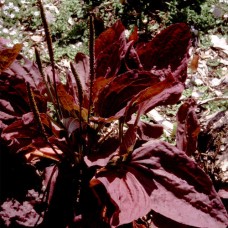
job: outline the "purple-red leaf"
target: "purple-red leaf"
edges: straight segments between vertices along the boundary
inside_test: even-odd
[[[60,160],[58,155],[54,152],[57,151],[61,156],[62,152],[62,151],[55,147],[55,151],[41,138],[42,139],[36,138],[38,139],[34,139],[32,143],[27,146],[21,148],[18,152],[18,153],[22,153],[25,154],[26,160],[27,162],[32,163],[37,161],[37,158],[45,158],[50,159],[55,161],[59,161]]]
[[[15,121],[3,130],[1,137],[7,144],[11,151],[16,152],[22,148],[28,145],[32,142],[32,139],[38,137],[39,133],[37,129],[36,125],[34,125],[34,118],[33,113],[26,113],[28,114],[24,114],[20,120]]]
[[[138,93],[142,90],[159,82],[159,77],[155,76],[149,72],[142,71],[133,70],[135,71],[130,71],[116,77],[101,90],[98,96],[98,99],[95,105],[94,109],[97,114],[102,117],[107,117],[114,116],[117,112],[126,107],[127,102],[132,99],[132,97]]]
[[[130,126],[137,126],[137,135],[139,139],[139,140],[148,141],[152,139],[155,139],[160,137],[163,133],[163,126],[158,124],[152,124],[148,122],[143,121],[137,118],[136,116],[132,115],[131,120],[127,122],[127,125]]]
[[[70,94],[68,94],[63,84],[58,84],[57,89],[58,96],[61,104],[64,109],[70,112],[71,111],[75,110],[79,110],[79,107],[75,102],[73,98]]]
[[[144,45],[140,45],[140,47],[136,49],[142,64],[145,70],[151,70],[154,66],[157,69],[164,69],[169,67],[167,66],[171,66],[171,72],[175,71],[179,66],[181,62],[188,54],[188,50],[190,43],[191,38],[191,34],[189,28],[186,24],[182,23],[178,23],[168,27],[159,34],[150,42]]]
[[[137,127],[133,125],[129,125],[129,126],[124,136],[120,145],[119,152],[119,154],[124,155],[122,154],[127,154],[133,151],[136,141],[137,131]]]
[[[143,66],[140,61],[139,57],[134,47],[133,48],[133,44],[134,43],[130,44],[125,56],[125,67],[128,69],[126,70],[139,69],[143,70]]]
[[[112,78],[108,78],[98,77],[100,78],[96,78],[93,85],[93,103],[96,103],[98,100],[99,96],[98,96],[102,89],[104,89],[105,86],[109,86],[107,85],[114,79]]]
[[[118,139],[114,137],[110,137],[112,138],[109,138],[102,143],[97,145],[97,151],[95,151],[87,156],[84,157],[85,163],[86,163],[88,167],[95,166],[102,166],[100,167],[106,166],[111,157],[115,154],[119,144],[119,139]]]
[[[66,129],[69,136],[70,137],[73,132],[78,129],[79,129],[80,125],[79,120],[75,118],[71,117],[63,119],[63,124]]]
[[[108,171],[97,178],[105,187],[108,193],[111,198],[111,201],[115,204],[116,208],[114,213],[111,218],[110,222],[112,227],[116,227],[120,225],[129,223],[138,218],[145,215],[151,210],[150,199],[146,190],[144,186],[142,186],[140,182],[132,172],[123,169],[123,172],[114,170]],[[142,176],[143,180],[145,178]]]
[[[126,123],[131,126],[132,125],[136,125],[137,123],[137,133],[139,137],[139,139],[145,141],[150,141],[148,140],[159,138],[163,133],[163,126],[158,124],[153,124],[140,120],[136,120],[136,117],[134,115],[130,118],[132,119]],[[138,122],[135,122],[136,121]]]
[[[152,124],[145,122],[141,121],[140,120],[138,124],[138,128],[137,132],[141,140],[150,141],[148,140],[159,138],[163,133],[163,126],[158,124]]]
[[[155,107],[159,105],[163,105],[174,104],[178,101],[184,89],[184,85],[181,83],[176,81],[170,73],[169,75],[167,75],[166,79],[162,81],[152,85],[149,87],[143,90],[133,97],[129,103],[126,108],[125,115],[128,116],[132,114],[135,110],[139,109],[139,112],[142,114],[146,113]]]
[[[196,109],[196,103],[194,99],[190,98],[180,107],[177,113],[177,127],[176,138],[177,148],[181,150],[186,152],[186,154],[190,156],[191,154],[195,152],[197,145],[197,139],[200,129],[200,128],[195,111]]]
[[[187,156],[184,152],[165,142],[154,140],[144,144],[133,152],[130,161],[121,163],[111,168],[107,168],[98,172],[96,177],[105,187],[111,199],[115,205],[116,209],[111,218],[110,222],[112,226],[116,226],[130,222],[148,213],[151,209],[158,213],[163,215],[182,224],[199,227],[218,227],[225,228],[228,224],[228,216],[224,207],[217,193],[216,192],[210,179],[197,165],[194,161]]]
[[[119,40],[120,35],[124,32],[125,29],[121,22],[122,21],[117,21],[113,26],[102,33],[99,36],[96,40],[95,43],[95,57],[97,58],[98,55],[108,47],[114,43]]]
[[[19,57],[21,58],[12,62],[11,65],[0,74],[0,100],[1,116],[0,118],[4,124],[4,127],[20,117],[24,114],[30,111],[29,103],[26,86],[27,81],[33,89],[34,95],[38,108],[40,112],[46,112],[47,108],[47,102],[46,97],[42,95],[45,91],[44,83],[39,73],[37,66],[31,61],[23,57]]]
[[[124,32],[122,32],[122,33],[118,39],[118,40],[111,44],[107,47],[97,56],[96,61],[96,68],[95,73],[96,71],[96,77],[106,77],[106,78],[114,76],[117,74],[121,66],[121,62],[125,56],[126,53],[128,49],[128,46],[126,42],[126,38]]]
[[[11,48],[7,48],[3,46],[6,46],[1,44],[3,43],[0,43],[0,73],[9,67],[14,61],[18,55],[21,50],[22,46],[22,44],[16,44]],[[1,40],[0,40],[1,42],[3,41]]]
[[[62,107],[63,107],[63,109],[69,112],[75,112],[75,111],[79,112],[79,105],[75,103],[73,96],[67,93],[66,89],[63,84],[58,84],[57,87],[58,96]],[[83,108],[81,114],[82,119],[84,119],[84,121],[87,117],[87,110]]]

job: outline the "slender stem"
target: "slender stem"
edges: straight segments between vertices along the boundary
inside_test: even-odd
[[[49,83],[46,81],[42,65],[39,52],[37,48],[35,48],[35,52],[36,60],[38,67],[40,73],[44,83],[45,83],[47,91],[47,93],[49,97],[53,103],[54,104],[55,104],[54,100],[53,95],[51,92]]]
[[[95,35],[94,28],[94,18],[92,14],[89,17],[89,31],[90,29],[89,36],[90,34],[89,41],[89,46],[90,64],[90,83],[89,100],[88,117],[87,121],[89,125],[89,121],[91,112],[92,100],[93,83],[95,76],[95,68],[94,64],[95,60],[94,41],[94,33]]]
[[[119,121],[119,142],[121,145],[123,138],[123,132],[124,120],[125,119],[121,118],[117,121]]]
[[[58,157],[60,159],[62,159],[62,156],[61,156],[50,142],[48,138],[48,136],[46,132],[42,122],[41,119],[39,111],[35,100],[33,92],[28,82],[27,85],[27,89],[29,100],[30,106],[33,113],[36,121],[38,125],[38,127],[43,137],[48,144]]]
[[[79,77],[76,71],[72,62],[70,62],[70,64],[71,70],[75,79],[77,86],[78,91],[79,107],[79,136],[80,134],[79,141],[80,139],[79,148],[79,153],[81,157],[82,154],[82,147],[81,143],[82,141],[81,139],[82,135],[81,137],[82,131],[82,111],[83,95],[83,90],[81,82]]]
[[[56,99],[57,107],[57,116],[59,120],[59,122],[62,118],[61,110],[60,108],[60,104],[57,91],[56,77],[55,70],[55,66],[54,55],[52,41],[50,32],[46,17],[46,16],[42,2],[42,0],[37,0],[39,5],[42,21],[43,24],[46,37],[47,44],[49,56],[51,64],[53,76],[54,90],[55,95]]]

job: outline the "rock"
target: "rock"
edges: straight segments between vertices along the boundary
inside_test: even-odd
[[[211,35],[210,37],[211,39],[212,45],[215,49],[216,48],[220,49],[228,55],[228,45],[225,38],[219,38],[219,37],[215,35]]]
[[[157,123],[160,123],[165,119],[154,109],[152,110],[151,111],[147,113],[148,117],[155,120]]]
[[[215,87],[219,85],[220,85],[221,81],[221,79],[215,78],[214,78],[210,81],[211,87]]]

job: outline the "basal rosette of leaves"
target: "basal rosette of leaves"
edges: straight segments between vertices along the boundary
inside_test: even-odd
[[[41,227],[116,227],[131,223],[137,228],[136,220],[150,212],[151,210],[183,225],[198,227],[226,227],[228,223],[227,213],[209,178],[189,156],[195,149],[199,126],[194,112],[196,103],[191,99],[182,105],[177,116],[177,147],[157,139],[162,135],[163,127],[140,121],[141,115],[160,105],[171,105],[177,103],[183,91],[187,73],[188,50],[191,43],[191,37],[188,26],[182,23],[172,25],[164,30],[148,43],[139,43],[136,28],[127,40],[125,36],[125,28],[119,20],[93,42],[93,17],[90,15],[90,57],[78,52],[70,68],[66,73],[66,84],[62,83],[54,66],[53,50],[46,30],[51,65],[43,69],[37,49],[36,52],[37,64],[19,54],[22,45],[18,44],[8,49],[4,44],[4,40],[0,39],[0,125],[1,139],[11,152],[26,156],[27,161],[35,165],[45,158],[52,159],[54,163],[45,169],[46,198],[48,205]],[[48,109],[48,103],[52,103],[55,110],[54,114]],[[34,226],[40,222],[35,221]]]

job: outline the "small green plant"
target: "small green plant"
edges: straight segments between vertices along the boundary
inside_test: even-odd
[[[163,22],[167,24],[181,22],[185,22],[193,26],[204,33],[208,33],[208,30],[215,30],[221,32],[225,34],[226,23],[226,19],[222,17],[225,15],[227,7],[224,3],[218,3],[218,1],[211,0],[195,1],[193,5],[189,4],[184,5],[183,1],[173,0],[167,3],[168,6],[167,11],[161,11],[160,14],[163,19]],[[215,13],[218,12],[220,13]]]

